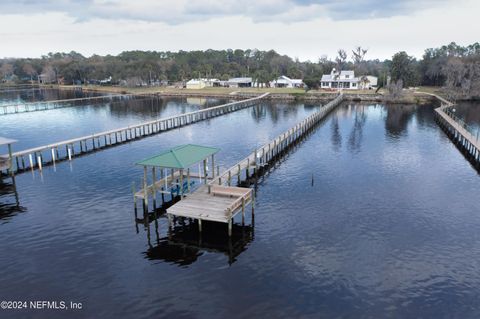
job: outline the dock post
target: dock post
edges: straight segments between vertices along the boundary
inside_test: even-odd
[[[232,218],[230,218],[228,224],[228,236],[231,237],[232,235]]]
[[[202,231],[202,220],[200,219],[198,219],[198,225],[200,234]]]
[[[251,191],[252,203],[252,214],[251,212],[252,219],[252,221],[254,217],[254,213],[255,199],[255,191],[253,190]]]
[[[240,177],[241,173],[241,166],[242,165],[238,164],[238,168],[236,169],[238,169],[237,174],[237,184],[240,185],[241,179],[241,175]]]
[[[154,167],[152,167],[152,171],[153,187],[153,201],[154,213],[156,210],[156,199],[157,195],[156,186],[156,168]]]
[[[29,155],[29,160],[30,168],[33,169],[34,168],[33,165],[33,160],[31,152]]]
[[[212,164],[211,162],[212,167],[211,165],[212,169],[212,179],[216,178],[215,177],[215,165],[214,158],[214,154],[212,154],[211,158]]]
[[[38,161],[38,166],[41,171],[42,169],[42,160],[41,155],[38,155],[37,159],[38,159],[37,163]]]
[[[148,214],[148,197],[147,180],[147,168],[148,167],[144,166],[144,176],[143,180],[144,194],[144,205]]]
[[[13,161],[12,148],[11,144],[9,144],[7,145],[8,149],[9,164],[9,168],[8,170],[11,176],[14,176]],[[17,171],[18,169],[18,156],[17,158]]]
[[[242,226],[245,225],[245,199],[243,196],[242,201]]]
[[[190,168],[187,168],[187,193],[190,193]]]
[[[161,191],[162,205],[164,205],[165,201],[164,191],[166,191],[166,187],[165,190],[163,186],[161,188],[162,193]],[[164,172],[164,168],[161,168],[160,173],[160,180],[164,179],[165,177],[165,183],[166,181],[166,176]]]
[[[207,168],[206,159],[203,160],[204,176],[204,184],[207,184]]]
[[[180,169],[180,195],[183,200],[184,194],[184,187],[183,183],[184,179],[183,174],[183,169]]]

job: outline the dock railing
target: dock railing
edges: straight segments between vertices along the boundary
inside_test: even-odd
[[[472,127],[467,124],[454,113],[452,109],[456,104],[436,94],[426,93],[436,98],[441,102],[441,106],[435,109],[437,116],[437,122],[454,143],[456,143],[461,149],[465,151],[468,156],[476,165],[480,165],[480,139],[479,141],[480,130],[475,131]]]

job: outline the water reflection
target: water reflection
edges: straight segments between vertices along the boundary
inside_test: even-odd
[[[331,140],[334,151],[338,152],[341,148],[342,144],[342,138],[340,130],[338,118],[337,114],[333,114],[335,115],[332,115],[331,126]]]
[[[257,124],[263,119],[270,118],[273,124],[275,124],[284,119],[287,119],[291,117],[296,117],[302,108],[298,103],[292,102],[285,102],[281,103],[264,103],[256,105],[251,108],[251,115]],[[303,109],[310,111],[315,108],[319,108],[321,106],[319,105],[314,106],[310,105],[303,105]]]
[[[238,256],[247,249],[249,243],[253,241],[254,237],[254,225],[245,225],[233,224],[231,239],[226,232],[226,225],[222,223],[210,222],[202,222],[203,230],[201,234],[198,230],[198,222],[187,219],[181,219],[179,225],[174,227],[168,231],[168,236],[160,238],[159,234],[158,223],[154,223],[155,227],[155,239],[153,243],[150,237],[150,232],[147,232],[147,237],[149,249],[144,253],[146,258],[150,260],[161,260],[181,266],[186,266],[195,262],[204,252],[219,253],[224,254],[228,259],[229,266],[236,261]]]
[[[105,93],[101,94],[97,92],[85,91],[78,89],[64,89],[60,90],[51,88],[30,88],[28,89],[18,89],[6,90],[0,91],[0,105],[4,104],[21,103],[31,102],[48,101],[68,99],[89,97],[102,95],[106,95]]]
[[[144,96],[140,97],[133,97],[116,102],[109,103],[109,113],[116,118],[128,118],[132,115],[140,115],[155,118],[160,118],[165,111],[170,108],[175,108],[177,114],[189,112],[200,109],[207,108],[214,106],[228,103],[230,101],[226,99],[188,99],[168,98],[148,96]]]
[[[392,137],[399,137],[407,133],[407,130],[409,123],[416,113],[417,107],[416,105],[391,105],[385,107],[387,111],[387,115],[385,121],[385,127],[388,135]]]
[[[480,130],[480,102],[476,101],[471,101],[469,102],[460,102],[455,106],[455,110],[456,115],[466,122],[470,126],[475,130]]]
[[[4,177],[0,176],[0,221],[6,222],[12,217],[19,213],[24,212],[26,209],[20,205],[19,196],[18,194],[14,176],[10,177]]]
[[[360,106],[355,108],[353,112],[353,124],[352,129],[349,136],[348,143],[349,148],[352,152],[356,152],[360,151],[362,143],[363,135],[363,129],[365,125],[367,119],[367,115],[365,109],[368,106]]]

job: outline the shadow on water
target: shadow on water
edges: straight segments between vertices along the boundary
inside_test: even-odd
[[[385,124],[385,128],[389,135],[393,137],[398,137],[403,136],[403,134],[407,133],[408,124],[415,115],[417,113],[413,112],[417,109],[417,105],[390,105],[386,107],[387,113]]]
[[[154,223],[155,227],[154,237],[153,241],[151,232],[147,232],[148,250],[144,253],[146,258],[150,260],[160,260],[182,266],[187,266],[196,262],[204,252],[219,253],[227,256],[229,265],[233,264],[239,255],[247,249],[249,243],[253,241],[254,237],[254,225],[233,225],[231,238],[229,238],[225,231],[225,225],[222,223],[204,222],[202,234],[198,231],[198,222],[187,219],[182,219],[178,225],[168,230],[168,235],[165,237],[159,237],[160,232],[158,228],[158,223]]]
[[[20,205],[19,196],[17,190],[15,181],[15,177],[10,177],[0,176],[0,223],[8,222],[9,219],[19,213],[26,211],[26,209]]]

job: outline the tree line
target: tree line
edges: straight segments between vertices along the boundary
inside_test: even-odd
[[[333,68],[355,70],[357,75],[373,75],[379,77],[379,84],[386,84],[388,80],[403,87],[417,86],[421,85],[446,87],[465,96],[480,96],[480,43],[464,46],[460,46],[453,42],[442,47],[426,49],[422,58],[418,60],[403,51],[396,53],[392,58],[381,61],[377,59],[372,60],[366,59],[368,51],[360,46],[348,51],[339,48],[337,56],[333,59],[323,56],[316,61],[300,61],[273,51],[249,50],[218,50],[165,52],[149,51],[126,51],[115,56],[111,55],[86,57],[74,51],[67,53],[50,53],[40,58],[12,58],[0,59],[0,81],[26,82],[38,79],[39,75],[53,82],[61,80],[66,84],[77,84],[111,77],[113,83],[121,82],[131,86],[186,81],[192,78],[216,78],[224,81],[231,77],[249,76],[259,83],[268,83],[282,74],[292,78],[301,78],[311,89],[319,86],[322,74],[330,73]]]

